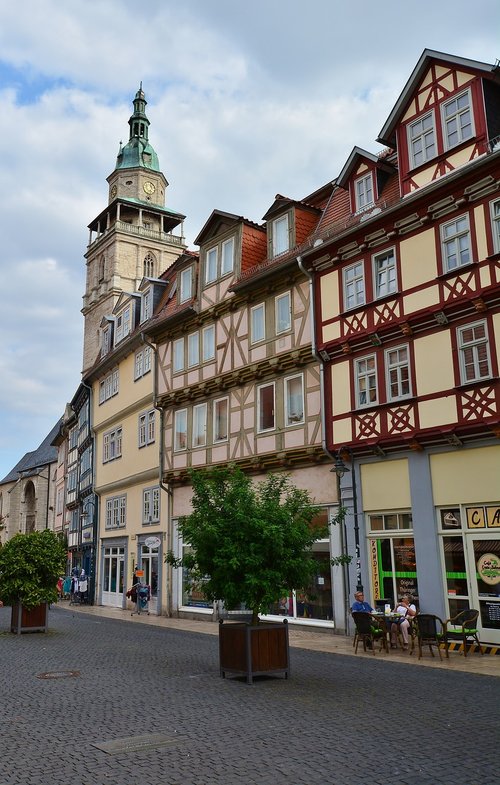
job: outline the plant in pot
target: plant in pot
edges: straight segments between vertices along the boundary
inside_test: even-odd
[[[0,598],[4,604],[12,606],[11,631],[15,633],[41,631],[47,631],[48,605],[57,601],[57,580],[65,569],[67,553],[64,541],[50,529],[13,536],[0,550]]]
[[[315,520],[319,510],[307,491],[296,488],[287,474],[268,474],[266,479],[256,484],[237,467],[194,470],[190,475],[193,489],[192,512],[180,519],[179,528],[183,541],[189,547],[182,558],[176,558],[172,552],[167,553],[166,561],[175,567],[187,568],[191,577],[209,601],[223,601],[226,611],[244,607],[253,613],[249,624],[219,622],[220,669],[222,677],[227,673],[245,675],[250,684],[254,675],[268,673],[283,673],[287,678],[289,671],[288,631],[287,623],[260,623],[259,614],[268,614],[271,607],[294,590],[305,590],[317,572],[317,565],[311,549],[316,540],[327,535],[326,527],[317,525]]]

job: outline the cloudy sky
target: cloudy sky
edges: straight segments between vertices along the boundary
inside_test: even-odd
[[[141,81],[147,97],[151,140],[169,183],[167,206],[187,215],[185,234],[190,245],[215,207],[259,222],[277,193],[300,199],[337,175],[355,144],[378,153],[376,137],[424,48],[493,63],[500,55],[500,5],[497,0],[421,0],[417,6],[400,0],[383,3],[304,0],[147,0],[21,0],[21,4],[0,1],[0,114],[3,136],[0,170],[0,480],[27,451],[35,450],[56,422],[79,385],[82,354],[82,304],[88,224],[107,204],[107,177],[114,168],[120,140],[126,141],[133,97]]]

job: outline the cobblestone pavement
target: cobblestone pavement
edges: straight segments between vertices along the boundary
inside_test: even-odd
[[[217,636],[72,612],[58,607],[49,613],[49,633],[14,636],[9,633],[10,608],[0,609],[0,785],[290,785],[500,785],[498,680],[492,676],[411,665],[384,657],[356,657],[298,648],[291,648],[291,679],[261,678],[251,686],[239,679],[219,678]]]

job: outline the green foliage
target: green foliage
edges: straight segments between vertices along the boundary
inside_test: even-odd
[[[190,474],[193,488],[192,513],[180,519],[179,528],[185,543],[189,543],[192,550],[181,559],[176,559],[171,551],[167,554],[166,561],[176,567],[187,567],[208,600],[223,600],[227,609],[233,609],[242,604],[253,611],[252,621],[257,622],[259,613],[267,613],[271,605],[293,589],[301,590],[306,588],[317,571],[317,564],[311,552],[314,541],[327,535],[326,529],[315,525],[313,520],[319,511],[308,492],[295,487],[286,474],[269,474],[264,481],[256,484],[237,467],[194,471]]]
[[[64,573],[66,562],[66,548],[63,540],[50,530],[45,530],[24,534],[18,534],[6,543],[0,551],[0,598],[7,606],[20,602],[29,610],[44,602],[57,602],[57,581],[60,575]]]

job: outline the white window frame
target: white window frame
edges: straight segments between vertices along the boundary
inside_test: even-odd
[[[290,249],[290,215],[287,213],[272,221],[271,229],[272,233],[272,256],[273,258],[284,253]],[[284,226],[284,230],[280,228]]]
[[[187,367],[190,368],[196,367],[200,362],[200,339],[199,332],[197,331],[192,333],[187,336]]]
[[[276,427],[276,393],[275,382],[270,382],[257,386],[257,433],[264,433],[273,431]],[[264,414],[262,402],[262,390],[272,388],[272,410],[271,415],[272,421],[272,425],[264,426],[263,421]]]
[[[394,401],[409,398],[412,394],[410,357],[410,353],[408,344],[390,348],[385,350],[385,367],[386,379],[387,401]],[[397,388],[396,394],[393,394],[392,390],[393,382]],[[396,357],[391,358],[391,354],[396,354]],[[406,368],[407,379],[404,378]],[[404,351],[407,356],[402,356]],[[407,386],[407,390],[405,392],[405,386]]]
[[[206,446],[207,442],[207,402],[193,406],[192,415],[192,433],[191,440],[193,449]]]
[[[187,408],[176,410],[174,418],[174,452],[187,451]]]
[[[102,331],[102,342],[101,355],[105,355],[109,353],[111,344],[111,326],[108,324]]]
[[[224,397],[219,399],[215,399],[213,403],[213,443],[215,444],[228,441],[229,417],[229,397]],[[225,422],[225,427],[222,427],[221,422]],[[221,417],[220,410],[222,408],[222,415]],[[225,406],[225,411],[223,410]]]
[[[358,261],[344,268],[342,272],[343,283],[344,311],[356,309],[366,304],[366,292],[365,277],[364,260],[358,260]],[[359,287],[359,283],[363,284],[360,291]]]
[[[434,111],[431,110],[417,118],[407,126],[407,135],[409,159],[410,168],[413,169],[423,165],[437,156],[436,125]],[[423,128],[424,122],[430,118],[431,120],[431,126],[427,128]],[[421,143],[421,149],[415,152],[415,147],[418,141]],[[415,157],[422,154],[422,159],[417,162]],[[413,134],[413,128],[417,132],[415,136]],[[429,145],[429,139],[433,140]],[[432,145],[432,152],[430,149]]]
[[[153,293],[152,287],[150,287],[142,293],[141,300],[141,323],[149,319],[152,315]]]
[[[101,404],[118,394],[119,390],[119,369],[115,368],[103,379],[100,381],[99,390],[99,404]]]
[[[181,372],[185,369],[185,341],[184,337],[174,340],[172,347],[172,368],[174,373]]]
[[[115,346],[122,340],[130,334],[131,326],[131,308],[129,304],[116,316],[115,327]]]
[[[477,321],[457,328],[457,341],[459,356],[461,384],[468,384],[486,379],[491,378],[492,374],[488,328],[486,320],[479,320]],[[480,327],[484,328],[484,335],[480,337],[474,337],[473,340],[465,342],[463,336],[466,330],[474,330]],[[474,370],[474,375],[471,379],[467,377],[467,367],[472,366]],[[486,363],[487,367],[487,373],[480,373],[480,363]],[[481,347],[485,347],[485,357],[481,358],[479,354]],[[472,359],[468,359],[466,355],[468,351]]]
[[[472,139],[475,136],[473,111],[472,106],[472,96],[469,88],[445,102],[441,106],[441,112],[443,135],[444,145],[446,150],[452,149],[465,141]],[[466,124],[470,127],[470,135],[464,136],[463,129],[460,123],[461,118],[467,113],[469,114],[470,123]],[[457,133],[457,142],[450,143],[450,134],[448,131],[448,124],[454,120],[456,124],[456,128],[453,133]],[[460,108],[458,104],[460,100],[464,95],[468,97],[467,106]],[[452,107],[454,103],[455,105],[453,113],[447,116],[446,113],[447,107]]]
[[[373,274],[375,294],[376,299],[396,293],[398,289],[397,274],[396,251],[394,247],[388,249],[373,255],[372,259],[373,267]]]
[[[233,272],[234,268],[235,244],[233,236],[222,243],[221,258],[221,266],[220,275],[223,277]]]
[[[364,211],[375,203],[374,180],[372,171],[364,174],[360,177],[354,180],[355,204],[356,212]]]
[[[466,213],[456,218],[441,225],[440,230],[441,238],[442,260],[444,272],[450,272],[461,268],[470,264],[472,260],[471,235],[470,228],[469,215]],[[457,262],[451,266],[450,261],[454,256]],[[466,238],[466,245],[464,246],[462,240]],[[451,229],[451,233],[447,235],[447,229]],[[462,261],[462,254],[464,254],[465,261]]]
[[[181,304],[191,299],[192,298],[193,280],[193,267],[191,266],[179,272],[179,301]]]
[[[202,339],[201,343],[202,355],[202,362],[208,362],[215,359],[215,325],[212,324],[202,329]]]
[[[491,227],[493,240],[493,249],[495,253],[500,253],[500,200],[498,198],[490,202]]]
[[[159,522],[160,518],[160,489],[158,485],[150,488],[145,488],[143,491],[143,508],[142,525],[148,525]]]
[[[138,380],[151,371],[151,354],[152,350],[150,346],[145,346],[144,348],[137,351],[135,356],[134,367],[134,381]]]
[[[122,457],[122,427],[120,426],[104,434],[103,435],[103,463],[107,463]]]
[[[155,409],[139,414],[138,427],[138,438],[139,448],[149,445],[155,442],[155,422],[156,424]]]
[[[285,427],[289,427],[304,423],[304,381],[303,374],[297,374],[284,379],[285,419]],[[299,381],[300,388],[299,392],[292,391],[291,387],[293,383]]]
[[[106,508],[105,529],[108,530],[118,528],[124,528],[126,525],[126,495],[121,495],[123,496],[110,497],[106,499]]]
[[[265,340],[266,336],[266,318],[265,303],[261,303],[252,307],[250,313],[250,344],[256,344]]]
[[[365,408],[378,404],[378,386],[376,360],[376,354],[371,354],[355,360],[354,365],[355,386],[356,396],[356,408]],[[374,400],[369,400],[371,390],[375,390],[375,396]],[[373,368],[366,365],[373,362]],[[375,383],[371,384],[372,378]],[[365,396],[365,400],[361,399]]]
[[[290,331],[292,322],[291,309],[292,300],[290,291],[278,295],[275,299],[275,330],[276,336]],[[286,302],[285,308],[288,316],[283,319],[282,306],[282,302]]]
[[[216,246],[207,250],[205,258],[205,283],[207,284],[215,282],[217,280],[218,264],[218,246]]]

